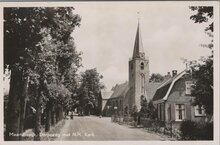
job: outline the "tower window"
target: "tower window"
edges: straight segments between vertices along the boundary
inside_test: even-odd
[[[145,63],[141,62],[141,70],[145,69],[144,68],[144,64]]]
[[[145,75],[143,74],[141,74],[141,93],[144,94],[145,94]]]

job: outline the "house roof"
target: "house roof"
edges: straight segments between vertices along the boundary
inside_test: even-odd
[[[154,95],[152,100],[154,101],[161,100],[167,100],[169,94],[175,82],[181,78],[186,72],[186,70],[183,71],[175,76],[169,79],[160,85],[157,89],[155,94]]]
[[[107,91],[109,92],[105,91],[101,91],[101,95],[102,99],[109,99],[111,96],[113,92],[114,91]]]
[[[122,84],[118,84],[112,89],[113,93],[110,98],[123,97],[124,97],[126,93],[127,93],[129,89],[128,82],[126,82]]]
[[[158,100],[163,99],[167,92],[171,84],[171,82],[167,84],[162,87],[161,87],[157,89],[155,94],[154,95],[152,100],[154,101]]]

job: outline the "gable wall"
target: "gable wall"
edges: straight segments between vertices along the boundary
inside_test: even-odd
[[[168,122],[169,117],[167,116],[171,116],[171,119],[174,120],[176,119],[176,112],[175,108],[176,104],[184,104],[185,106],[185,119],[191,120],[193,108],[195,108],[191,106],[193,97],[190,95],[188,95],[185,93],[186,91],[185,81],[191,81],[193,80],[189,75],[185,75],[176,82],[175,83],[169,95],[167,100],[165,110],[166,108],[166,119]],[[168,107],[171,107],[171,112],[168,112]]]

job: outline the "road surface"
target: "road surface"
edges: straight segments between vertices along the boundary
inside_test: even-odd
[[[69,141],[78,140],[76,141],[85,140],[91,140],[102,141],[107,140],[111,141],[118,140],[125,140],[129,141],[134,140],[166,140],[160,136],[157,135],[152,133],[152,134],[147,132],[143,129],[130,127],[129,126],[121,125],[114,123],[111,122],[110,118],[101,118],[93,116],[83,117],[74,116],[74,120],[66,120],[66,122],[64,126],[61,130],[60,136],[55,140]]]

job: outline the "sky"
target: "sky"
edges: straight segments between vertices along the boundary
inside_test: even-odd
[[[183,5],[183,3],[153,2],[101,2],[95,3],[78,3],[74,4],[75,12],[82,17],[81,26],[75,30],[72,34],[75,40],[77,50],[83,52],[82,59],[83,67],[79,71],[83,71],[87,69],[97,68],[97,71],[105,77],[101,80],[106,85],[106,90],[110,90],[114,85],[128,81],[128,61],[132,56],[134,45],[135,36],[137,29],[138,17],[140,18],[140,26],[142,38],[145,54],[149,56],[150,73],[159,73],[163,75],[175,69],[179,72],[185,68],[185,65],[180,58],[185,58],[189,60],[197,60],[202,56],[206,56],[210,54],[210,49],[201,47],[200,44],[210,43],[210,38],[203,32],[207,24],[195,24],[190,18],[191,15],[195,13],[190,10],[188,5]],[[141,13],[138,16],[137,12]]]
[[[138,16],[140,20],[140,27],[145,54],[149,57],[149,62],[150,74],[157,73],[164,75],[173,70],[177,70],[179,72],[185,69],[185,65],[180,58],[184,58],[190,60],[197,60],[202,56],[206,56],[210,54],[210,50],[207,48],[201,47],[200,44],[206,44],[210,42],[210,38],[205,34],[204,30],[207,24],[195,24],[189,17],[196,12],[190,11],[188,2],[145,2],[130,2],[75,2],[67,6],[73,6],[75,9],[74,13],[80,15],[82,19],[80,27],[77,27],[72,34],[75,40],[76,50],[82,52],[82,62],[83,66],[80,70],[80,72],[84,71],[88,69],[97,68],[97,70],[104,78],[101,80],[106,87],[107,91],[117,84],[123,83],[128,80],[128,61],[132,56],[136,32],[137,30]],[[9,89],[9,80],[5,79],[4,82],[4,88]]]

